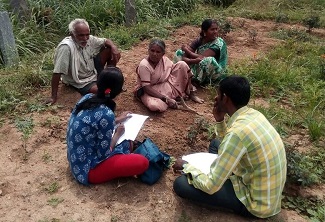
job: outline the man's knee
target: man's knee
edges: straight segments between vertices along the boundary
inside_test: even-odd
[[[104,48],[100,53],[100,54],[102,65],[106,65],[105,64],[109,66],[116,66],[117,64],[117,62],[113,60],[112,59],[112,52],[110,48]]]
[[[191,185],[188,184],[187,177],[186,175],[182,175],[182,176],[177,177],[173,184],[173,189],[176,194],[181,197],[186,197],[186,195],[185,195],[187,187]]]
[[[111,48],[106,47],[102,47],[101,52],[100,50],[100,54],[110,56],[111,54]]]

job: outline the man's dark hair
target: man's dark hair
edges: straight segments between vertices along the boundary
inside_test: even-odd
[[[240,108],[247,105],[250,99],[250,85],[248,80],[244,77],[236,75],[232,75],[227,77],[220,81],[219,86],[219,90],[221,94],[221,98],[224,94],[230,98],[236,108]]]

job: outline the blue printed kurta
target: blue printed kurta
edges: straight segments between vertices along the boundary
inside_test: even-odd
[[[72,174],[77,181],[88,186],[88,176],[89,170],[95,168],[99,163],[116,154],[128,154],[130,147],[129,141],[124,141],[114,148],[113,152],[110,151],[110,145],[115,125],[115,113],[109,108],[103,104],[92,109],[82,110],[78,113],[76,113],[76,106],[71,114],[67,131],[67,156]],[[93,96],[93,94],[86,94],[77,104],[77,105]]]

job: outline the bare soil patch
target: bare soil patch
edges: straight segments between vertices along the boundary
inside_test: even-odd
[[[67,123],[72,107],[81,98],[78,93],[60,84],[58,103],[50,111],[28,114],[33,118],[35,126],[32,134],[25,143],[22,136],[11,120],[6,121],[0,129],[1,152],[0,161],[2,165],[0,172],[0,221],[169,221],[252,221],[228,212],[203,208],[181,199],[174,194],[172,188],[173,181],[179,175],[174,175],[172,170],[167,170],[159,182],[152,186],[148,186],[133,178],[122,178],[100,185],[86,187],[77,183],[72,177],[68,167],[65,138]],[[122,52],[122,58],[119,65],[125,75],[127,92],[121,94],[117,99],[117,113],[128,110],[151,117],[146,122],[137,139],[141,140],[147,137],[152,138],[159,146],[164,151],[175,157],[194,152],[206,151],[209,142],[206,134],[200,134],[194,146],[189,146],[187,136],[191,127],[199,117],[193,113],[177,110],[169,110],[163,114],[150,112],[134,98],[132,92],[136,84],[136,78],[135,69],[142,58],[146,56],[149,41],[145,40],[130,50]],[[244,59],[254,59],[282,42],[269,37],[270,32],[279,28],[279,24],[235,18],[231,18],[231,24],[236,28],[226,36],[230,61],[230,65],[237,60]],[[167,46],[167,54],[171,59],[175,50],[198,36],[199,27],[185,26],[175,31],[171,37],[165,41]],[[202,114],[205,119],[212,122],[213,118],[211,112],[213,105],[208,90],[199,88],[198,92],[200,97],[205,99],[205,104],[196,104],[190,101],[186,103]],[[277,216],[274,221],[307,221],[302,217],[293,211],[284,210]],[[257,30],[256,41],[251,41],[248,30]],[[50,96],[50,88],[41,91],[38,97]],[[59,186],[56,192],[51,193],[51,189],[55,185]],[[262,98],[255,102],[265,104]],[[301,140],[300,136],[293,139]],[[312,191],[309,195],[315,195]]]

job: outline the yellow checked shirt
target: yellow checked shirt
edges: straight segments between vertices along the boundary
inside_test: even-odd
[[[227,126],[225,121],[216,124],[216,134],[222,141],[219,147],[218,154],[218,158],[212,163],[209,174],[204,174],[199,170],[189,164],[185,164],[183,171],[192,176],[188,178],[189,183],[198,189],[210,194],[217,192],[223,185],[226,180],[230,178],[234,188],[237,198],[245,205],[249,212],[258,217],[263,218],[272,216],[280,212],[281,208],[281,199],[282,193],[286,179],[287,164],[285,151],[283,143],[279,135],[263,114],[256,110],[245,106],[235,112],[229,120]]]

